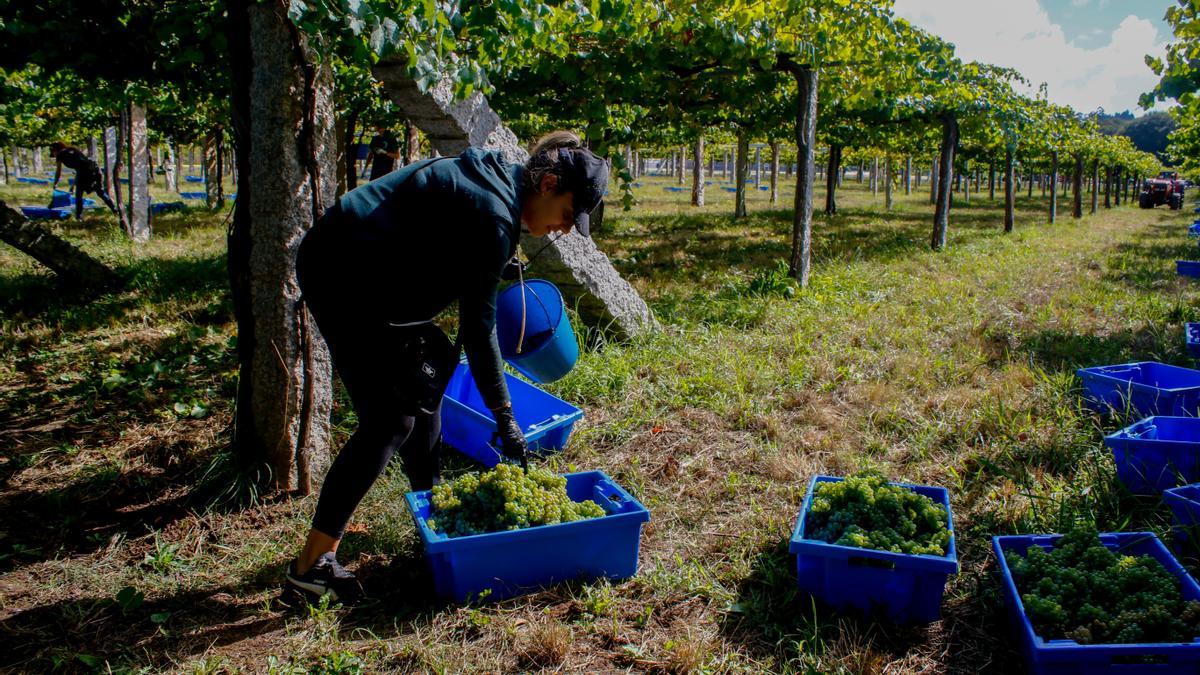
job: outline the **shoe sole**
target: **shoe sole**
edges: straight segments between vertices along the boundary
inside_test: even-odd
[[[295,578],[289,574],[286,578],[289,583],[295,588],[317,596],[319,598],[328,595],[330,598],[330,602],[337,602],[339,598],[337,592],[332,589],[322,585],[309,583]]]

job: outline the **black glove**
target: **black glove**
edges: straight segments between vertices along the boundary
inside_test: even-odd
[[[513,414],[511,406],[507,406],[493,412],[497,425],[497,432],[499,436],[502,448],[502,454],[506,459],[519,463],[523,469],[527,468],[527,458],[528,446],[523,433]]]

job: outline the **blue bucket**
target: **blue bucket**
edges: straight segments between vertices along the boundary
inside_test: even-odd
[[[523,375],[539,383],[553,382],[563,377],[574,367],[579,355],[578,343],[569,321],[562,294],[555,285],[545,280],[533,279],[510,286],[499,294],[497,300],[497,335],[502,357]],[[522,319],[524,315],[524,332],[522,341]]]

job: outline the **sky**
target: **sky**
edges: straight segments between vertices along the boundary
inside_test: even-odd
[[[1129,110],[1137,115],[1144,114],[1137,104],[1138,95],[1151,89],[1158,80],[1144,62],[1144,55],[1163,56],[1172,31],[1162,17],[1174,0],[895,0],[896,15],[955,44],[958,56],[965,61],[979,61],[1016,69],[1036,87],[1045,81],[1051,100],[1085,113],[1101,108],[1110,113]]]

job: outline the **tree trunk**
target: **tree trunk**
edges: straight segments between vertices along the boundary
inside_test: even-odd
[[[28,219],[19,211],[0,201],[0,240],[27,254],[53,271],[66,284],[88,290],[114,289],[121,286],[121,280],[111,269],[68,242],[54,234],[42,224]]]
[[[1012,232],[1014,228],[1015,218],[1015,195],[1016,189],[1013,150],[1006,150],[1004,172],[1005,205],[1004,232]]]
[[[798,88],[798,105],[796,121],[797,157],[798,163],[794,203],[792,251],[789,272],[799,283],[802,288],[807,286],[810,274],[811,254],[811,229],[813,205],[813,182],[818,102],[818,90],[819,72],[812,68],[797,68],[793,72]]]
[[[328,353],[300,299],[295,276],[295,255],[302,237],[335,196],[334,165],[338,140],[333,134],[332,75],[327,62],[320,62],[303,34],[287,19],[288,4],[280,0],[264,3],[253,0],[229,0],[230,45],[233,68],[233,119],[239,182],[229,242],[229,264],[238,334],[240,369],[235,436],[237,452],[244,469],[257,471],[266,466],[271,486],[286,491],[310,492],[313,476],[322,473],[329,456],[328,418],[332,400],[332,375]]]
[[[994,201],[995,197],[995,180],[996,176],[994,160],[989,160],[988,171],[989,201]]]
[[[755,147],[755,166],[754,183],[756,192],[760,188],[761,184],[762,163],[761,152],[761,147]]]
[[[771,153],[769,178],[770,182],[770,192],[769,203],[776,204],[778,200],[778,183],[780,163],[780,149],[778,141],[772,141],[770,144]]]
[[[692,188],[691,202],[693,206],[704,206],[705,200],[704,157],[704,137],[699,135],[693,145]]]
[[[1049,204],[1049,224],[1056,223],[1057,200],[1058,164],[1058,152],[1056,150],[1051,152],[1051,173],[1049,181],[1050,185],[1049,195],[1050,199]]]
[[[715,155],[710,154],[708,159],[707,172],[707,178],[711,179],[715,177]]]
[[[98,144],[97,139],[94,135],[89,137],[87,155],[90,160],[94,161],[98,161]]]
[[[879,162],[878,157],[872,157],[871,164],[869,182],[869,188],[874,198],[878,193],[878,184]]]
[[[948,219],[952,194],[952,176],[954,172],[954,155],[959,135],[959,126],[956,116],[948,114],[942,117],[943,129],[939,174],[938,180],[937,201],[934,217],[934,225],[931,241],[931,249],[938,250],[943,249],[947,242]]]
[[[1098,209],[1099,189],[1099,168],[1098,159],[1094,159],[1092,164],[1091,189],[1091,193],[1090,214],[1095,214]]]
[[[1082,218],[1083,212],[1083,185],[1084,161],[1081,154],[1076,154],[1074,158],[1074,165],[1072,175],[1073,205],[1072,214],[1073,218],[1077,219]]]
[[[912,189],[912,159],[911,155],[905,157],[904,181],[905,191],[905,195],[907,196],[911,195]]]
[[[735,208],[734,217],[739,218],[747,215],[745,190],[748,170],[749,141],[744,131],[739,131],[737,138],[737,143],[735,165]]]
[[[833,215],[837,213],[836,195],[836,191],[838,184],[837,178],[841,170],[841,156],[842,148],[836,145],[830,146],[829,159],[826,180],[826,187],[827,191],[826,196],[825,215]]]
[[[680,146],[677,157],[678,157],[678,163],[676,167],[676,176],[678,185],[684,185],[684,177],[686,169],[686,159],[687,150],[686,146]]]
[[[179,177],[178,170],[178,159],[174,143],[168,140],[166,144],[166,159],[163,165],[164,171],[164,179],[166,190],[171,193],[179,193],[178,184]]]
[[[202,176],[204,180],[206,196],[206,206],[210,209],[218,208],[217,188],[219,184],[217,178],[218,174],[217,147],[216,134],[211,131],[204,136],[202,153],[203,159]]]
[[[863,182],[864,172],[864,163],[861,159],[858,163],[857,168],[856,182],[860,184]]]
[[[885,187],[885,209],[889,211],[893,208],[893,168],[891,155],[885,157],[882,177]]]
[[[931,165],[930,172],[930,194],[929,201],[930,205],[937,205],[938,188],[940,183],[941,157],[940,152],[934,159]]]
[[[149,157],[145,111],[143,107],[130,104],[129,109],[129,132],[127,139],[130,216],[127,231],[131,239],[137,242],[146,242],[151,236],[148,187]]]
[[[1112,171],[1111,167],[1105,167],[1104,184],[1104,209],[1110,209],[1112,205],[1111,197],[1112,179]]]
[[[129,111],[128,106],[121,106],[120,119],[117,129],[115,146],[113,150],[114,156],[112,180],[114,190],[111,195],[117,208],[118,221],[124,231],[128,233],[130,229],[129,220],[129,204],[124,198],[127,191],[122,189],[121,174],[125,163],[126,153],[125,149],[127,145],[129,133]]]
[[[1028,178],[1027,195],[1028,199],[1033,197],[1034,181],[1034,174],[1032,164],[1029,169]]]
[[[969,159],[964,161],[963,172],[960,176],[962,183],[964,202],[969,204],[971,191],[971,183],[970,162]]]
[[[44,166],[41,146],[35,146],[32,150],[32,169],[35,176],[40,177],[44,174]]]
[[[118,144],[116,127],[108,127],[103,130],[103,180],[106,191],[116,202],[120,211],[120,202],[118,198],[116,189]]]

